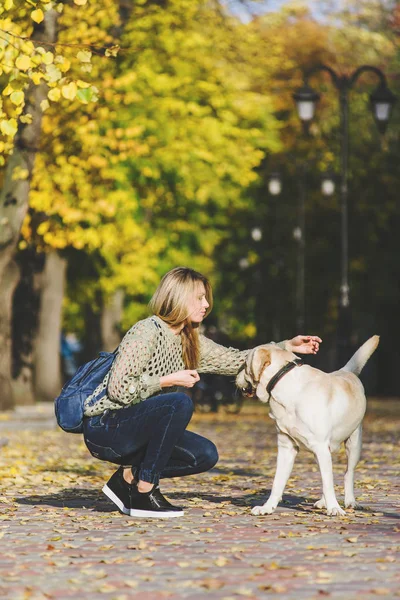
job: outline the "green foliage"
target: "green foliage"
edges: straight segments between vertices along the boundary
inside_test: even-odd
[[[310,83],[322,93],[315,120],[305,138],[294,108],[292,92],[302,84],[303,71],[322,62],[347,76],[361,64],[374,64],[384,71],[394,92],[400,93],[396,75],[400,67],[398,6],[373,0],[351,1],[321,22],[313,19],[305,3],[291,3],[277,12],[265,14],[246,24],[226,14],[218,3],[201,0],[171,0],[167,3],[144,1],[132,3],[132,13],[124,14],[115,0],[54,4],[47,2],[23,3],[17,7],[8,0],[0,16],[0,51],[2,98],[0,151],[7,157],[19,120],[29,119],[24,107],[26,87],[44,82],[48,87],[42,134],[30,196],[30,210],[22,231],[21,248],[32,245],[44,252],[54,247],[69,258],[69,297],[65,309],[70,327],[78,322],[79,307],[90,302],[97,310],[120,287],[127,297],[123,329],[147,314],[146,304],[162,274],[177,264],[187,264],[209,275],[216,288],[216,304],[212,319],[243,344],[294,335],[296,315],[295,298],[298,245],[292,234],[296,226],[301,171],[306,191],[306,322],[311,331],[332,336],[336,326],[340,267],[340,216],[338,195],[328,199],[320,195],[320,175],[327,169],[339,170],[340,143],[337,93],[326,74],[315,75]],[[399,205],[397,200],[399,111],[398,107],[384,139],[379,137],[368,107],[368,95],[378,81],[372,76],[363,74],[350,96],[350,278],[355,331],[366,332],[374,319],[384,331],[386,314],[395,314],[397,273]],[[37,31],[32,15],[55,8],[59,11],[60,36],[55,47],[43,48],[28,38]],[[268,176],[277,169],[283,174],[283,195],[275,199],[267,195]],[[254,241],[249,233],[255,225],[263,230],[262,241]],[[392,275],[385,279],[384,263]]]
[[[227,227],[233,210],[247,203],[245,191],[257,178],[256,168],[265,152],[279,147],[277,126],[270,98],[251,89],[251,82],[244,69],[237,67],[228,51],[239,35],[241,46],[245,43],[245,26],[220,15],[218,7],[201,1],[174,0],[167,8],[153,3],[136,4],[125,27],[119,56],[112,62],[96,55],[91,56],[90,87],[81,86],[76,92],[77,98],[90,100],[89,92],[95,88],[99,97],[97,102],[84,105],[61,96],[46,112],[43,124],[43,153],[38,157],[31,195],[31,212],[24,225],[22,247],[33,242],[45,251],[49,246],[67,252],[71,249],[102,257],[100,262],[92,261],[96,274],[89,286],[78,270],[71,276],[81,283],[83,297],[94,297],[89,288],[100,288],[106,300],[117,288],[124,288],[130,300],[129,318],[143,313],[145,304],[162,274],[176,264],[188,264],[207,273],[213,273],[214,250],[221,237],[220,227]],[[68,47],[75,37],[71,7],[66,6],[61,19],[60,43]],[[94,10],[92,26],[101,27]]]

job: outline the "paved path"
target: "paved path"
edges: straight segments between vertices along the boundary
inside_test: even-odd
[[[220,450],[220,463],[207,474],[163,482],[163,490],[172,501],[187,505],[184,518],[168,521],[136,520],[119,514],[99,490],[112,472],[112,466],[91,459],[79,436],[65,434],[57,429],[47,405],[0,416],[0,592],[0,598],[6,600],[39,600],[64,598],[126,600],[192,599],[205,598],[231,600],[268,598],[311,600],[322,598],[364,600],[381,597],[400,598],[399,548],[400,544],[399,491],[400,451],[399,446],[400,400],[369,401],[365,429],[362,461],[357,471],[356,485],[364,510],[347,512],[346,517],[329,517],[311,506],[320,494],[319,473],[310,454],[300,452],[282,504],[273,516],[255,517],[250,514],[251,506],[263,500],[271,485],[276,457],[274,427],[263,404],[247,405],[240,415],[195,415],[190,428],[211,438]],[[338,498],[342,499],[345,454],[341,451],[334,459]]]

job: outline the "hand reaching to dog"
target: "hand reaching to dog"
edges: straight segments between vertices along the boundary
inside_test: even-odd
[[[322,343],[322,339],[317,336],[310,336],[298,335],[287,342],[286,345],[287,350],[289,350],[295,353],[308,354],[317,354],[319,348],[319,344]]]

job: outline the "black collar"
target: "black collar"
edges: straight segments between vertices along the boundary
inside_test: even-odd
[[[266,390],[270,397],[273,389],[282,377],[287,373],[297,366],[301,366],[304,364],[302,360],[298,358],[294,359],[294,360],[289,362],[284,366],[272,377],[267,386]]]

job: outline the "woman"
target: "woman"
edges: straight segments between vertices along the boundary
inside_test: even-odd
[[[84,436],[86,445],[94,457],[121,465],[102,489],[123,513],[138,517],[153,517],[164,518],[182,516],[184,510],[170,504],[160,492],[159,478],[183,476],[207,471],[215,465],[218,459],[217,449],[211,441],[186,429],[192,416],[193,406],[190,397],[176,390],[176,386],[192,388],[199,379],[199,372],[235,375],[245,360],[249,351],[226,348],[198,333],[199,326],[212,307],[212,292],[210,284],[204,276],[190,268],[176,267],[163,277],[149,305],[153,315],[135,324],[126,334],[121,343],[109,374],[101,385],[107,388],[107,396],[98,402],[89,397],[85,403]],[[281,342],[279,346],[301,353],[317,353],[321,339],[314,336],[298,336],[289,341]]]

